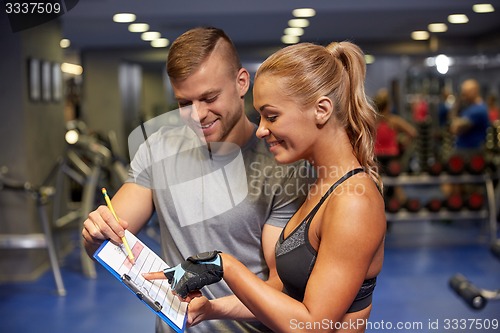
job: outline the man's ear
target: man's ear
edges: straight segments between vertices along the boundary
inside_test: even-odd
[[[321,126],[325,124],[329,120],[332,115],[334,106],[331,99],[325,96],[321,96],[317,101],[315,105],[315,116],[316,124]]]
[[[246,94],[247,93],[250,86],[250,75],[248,71],[244,68],[242,68],[238,71],[237,78],[237,83],[239,91],[240,98],[243,98]]]

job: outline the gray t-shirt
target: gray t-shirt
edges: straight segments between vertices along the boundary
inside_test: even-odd
[[[288,165],[279,165],[267,148],[265,142],[254,135],[243,147],[225,143],[210,143],[210,149],[186,126],[172,129],[161,128],[153,134],[139,148],[131,163],[130,177],[128,181],[153,189],[153,199],[160,227],[162,256],[171,267],[193,254],[213,250],[218,250],[232,254],[261,279],[267,280],[268,274],[261,245],[262,226],[268,224],[282,228],[303,202],[312,181],[310,167],[303,161]],[[190,332],[259,332],[268,331],[261,323],[212,320],[204,322],[188,330]],[[232,294],[225,281],[202,288],[203,294],[211,299]],[[158,319],[156,332],[167,332],[170,328]]]

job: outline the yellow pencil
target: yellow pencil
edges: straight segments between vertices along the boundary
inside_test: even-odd
[[[104,196],[107,205],[117,222],[119,222],[119,220],[114,210],[109,197],[105,188],[102,188],[102,192]],[[124,245],[128,255],[129,260],[133,265],[135,262],[135,258],[131,250],[127,240],[125,236],[122,236],[122,241]]]

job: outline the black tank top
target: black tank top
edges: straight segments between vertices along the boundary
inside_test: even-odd
[[[284,285],[284,293],[299,301],[303,301],[306,285],[313,268],[316,260],[317,252],[312,246],[309,241],[308,234],[310,224],[316,213],[327,198],[335,189],[339,185],[347,179],[356,174],[365,171],[361,168],[357,168],[349,172],[343,176],[334,184],[329,189],[317,204],[305,218],[297,228],[293,230],[289,236],[285,239],[283,230],[276,245],[276,265],[279,276]],[[360,311],[370,305],[372,300],[372,295],[376,282],[376,277],[364,281],[362,286],[350,308],[347,313]]]

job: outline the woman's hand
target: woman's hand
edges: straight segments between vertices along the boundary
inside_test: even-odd
[[[182,263],[174,267],[165,269],[163,272],[148,273],[144,273],[143,277],[148,280],[162,278],[166,277],[171,285],[172,290],[183,299],[186,299],[190,293],[198,291],[203,287],[220,281],[223,276],[222,260],[219,251],[211,251],[192,256]]]
[[[200,295],[199,297],[193,297],[194,293],[189,295],[190,299],[188,309],[188,313],[187,326],[190,327],[194,326],[207,319],[212,310],[212,304],[209,299],[204,296]]]

